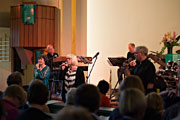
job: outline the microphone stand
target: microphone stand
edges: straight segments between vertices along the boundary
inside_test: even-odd
[[[52,80],[50,94],[50,99],[51,101],[51,97],[53,93],[54,79],[53,65],[53,58],[54,57],[50,58],[49,57],[48,62],[52,62],[50,63],[51,69],[50,67],[50,72],[53,72],[49,74],[51,74],[50,76],[50,78],[52,74],[52,79]]]
[[[51,72],[52,78],[51,88],[50,92],[51,90],[50,95],[50,100],[52,95],[53,95],[53,90],[55,84],[55,95],[57,91],[57,84],[59,83],[54,83],[59,81],[57,80],[55,80],[55,74],[54,76],[55,73],[53,69],[53,65],[54,55],[53,57],[49,59],[51,63],[50,62],[51,68],[51,70],[52,74]]]
[[[89,74],[88,76],[87,74],[87,82],[90,83],[90,80],[89,79],[92,71],[96,62],[97,58],[96,56],[92,66],[90,71]]]
[[[123,73],[124,75],[124,67],[120,66],[118,67],[120,67],[118,71],[118,80],[115,85],[115,86],[112,91],[110,95],[110,101],[112,99],[113,95],[118,84],[119,82],[119,85],[122,80],[123,75],[122,77]]]

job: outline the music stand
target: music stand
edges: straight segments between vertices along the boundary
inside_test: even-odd
[[[111,99],[113,96],[112,96],[114,93],[117,86],[120,81],[119,77],[120,78],[122,78],[122,73],[123,75],[124,71],[122,68],[124,62],[128,60],[127,59],[123,57],[115,57],[117,58],[108,57],[108,63],[112,66],[116,66],[120,67],[120,71],[118,70],[119,75],[118,73],[118,79],[116,83],[114,88],[113,89],[113,90],[110,95],[110,101]]]
[[[62,85],[62,80],[59,80],[59,69],[60,71],[59,65],[63,63],[62,62],[66,61],[66,57],[56,57],[54,58],[53,56],[51,59],[50,57],[51,63],[52,70],[51,68],[52,75],[52,79],[50,93],[50,100],[52,95],[53,95],[53,91],[57,96],[58,87],[60,90],[62,90],[61,87],[59,88],[59,83],[60,81]]]
[[[123,57],[113,57],[115,58],[111,57],[108,57],[108,61],[109,59],[108,63],[112,66],[117,66],[121,67],[123,64],[127,59]]]

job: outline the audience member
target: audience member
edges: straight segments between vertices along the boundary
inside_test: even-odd
[[[67,64],[62,65],[62,70],[60,72],[60,80],[63,80],[62,95],[62,99],[65,103],[66,101],[65,96],[67,92],[70,88],[77,87],[82,84],[85,83],[84,73],[82,69],[79,67],[78,66],[78,61],[76,56],[72,54],[69,54],[66,56],[67,60]]]
[[[90,113],[85,109],[81,107],[79,107],[69,106],[64,108],[58,112],[55,118],[55,120],[93,120],[93,119]]]
[[[164,111],[164,105],[163,100],[161,96],[154,92],[150,93],[146,96],[147,103],[147,107],[145,115],[145,120],[153,120],[151,119],[156,120],[161,120],[161,117]]]
[[[34,74],[35,78],[36,79],[42,80],[45,85],[49,88],[49,84],[50,70],[49,65],[48,67],[45,63],[46,59],[46,56],[42,54],[38,56],[38,63],[36,65],[36,69],[34,73],[35,75]]]
[[[8,86],[13,85],[11,84],[16,84],[20,86],[22,86],[22,74],[19,72],[15,72],[11,73],[8,77],[6,81]],[[4,97],[3,96],[3,92],[1,90],[0,94],[0,98]]]
[[[162,120],[171,120],[177,117],[177,118],[180,116],[178,116],[180,112],[180,102],[179,102],[175,104],[166,109],[162,117]]]
[[[46,101],[47,103],[48,97],[49,92],[47,86],[44,85],[42,81],[38,80],[35,80],[34,82],[33,80],[29,87],[27,96],[29,104],[30,104],[30,108],[25,111],[17,117],[17,120],[51,120],[52,118],[48,115],[43,112]]]
[[[128,89],[129,88],[136,88],[140,90],[141,92],[145,93],[144,87],[142,82],[140,78],[138,76],[134,75],[129,75],[131,76],[127,76],[121,83],[119,89],[119,93],[120,93],[124,90]],[[114,109],[112,112],[111,112],[109,120],[115,120],[120,119],[121,115],[119,113],[119,108]]]
[[[8,76],[7,81],[7,85],[9,86],[13,84],[16,84],[22,86],[22,74],[21,73],[16,71],[17,72],[14,72]]]
[[[84,85],[80,85],[77,89],[75,93],[75,104],[76,106],[80,106],[86,108],[91,114],[94,120],[99,120],[98,116],[96,114],[99,108],[100,102],[100,94],[98,88],[96,86],[89,84],[82,84]]]
[[[6,120],[13,120],[21,113],[18,111],[18,107],[19,107],[25,103],[26,101],[26,93],[23,88],[18,85],[14,85],[16,84],[12,85],[9,85],[11,86],[7,87],[4,93],[3,100],[5,105],[7,116],[6,115]]]
[[[0,99],[0,120],[6,120],[6,111],[5,106],[3,100]]]
[[[74,105],[74,95],[77,88],[70,88],[66,95],[66,105]]]
[[[119,89],[119,93],[120,92],[128,88],[136,88],[143,92],[145,95],[145,92],[143,84],[140,78],[141,77],[139,77],[135,75],[131,75],[129,76],[128,76],[124,79],[120,85]]]
[[[144,119],[144,115],[146,108],[147,104],[145,96],[143,92],[142,92],[138,89],[134,88],[130,88],[125,90],[120,93],[119,105],[119,109],[121,117],[122,120],[142,120]]]
[[[106,96],[106,92],[107,93],[109,89],[109,85],[107,81],[103,80],[99,81],[99,82],[97,86],[99,88],[101,99],[100,103],[100,107],[111,107],[109,98]]]

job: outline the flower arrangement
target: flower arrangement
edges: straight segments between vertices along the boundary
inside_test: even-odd
[[[164,44],[163,48],[161,49],[160,54],[163,54],[165,49],[169,47],[180,46],[180,42],[179,44],[178,42],[180,38],[180,34],[177,38],[176,36],[177,36],[175,32],[174,31],[172,36],[171,32],[169,32],[165,34],[162,41],[160,42]]]

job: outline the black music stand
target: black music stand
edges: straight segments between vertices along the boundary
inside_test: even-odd
[[[120,83],[121,82],[123,73],[124,73],[124,71],[123,67],[122,67],[124,62],[128,60],[127,59],[123,57],[118,57],[114,58],[108,57],[108,63],[112,66],[118,66],[119,67],[118,74],[118,79],[116,83],[114,88],[113,89],[113,90],[110,95],[110,101],[111,99],[112,98],[116,88],[119,82]]]
[[[58,90],[58,89],[59,85],[58,87],[59,82],[61,82],[61,80],[59,80],[59,70],[61,69],[56,69],[54,68],[59,68],[59,65],[63,63],[61,62],[54,62],[54,59],[58,58],[56,57],[56,58],[53,57],[48,60],[52,60],[50,61],[51,69],[51,78],[52,80],[51,85],[50,89],[51,87],[50,92],[50,100],[52,95],[53,95],[53,90],[56,95]],[[60,87],[59,89],[62,90]]]

